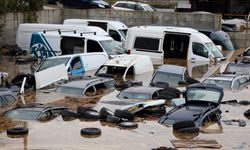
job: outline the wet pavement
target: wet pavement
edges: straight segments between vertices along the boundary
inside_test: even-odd
[[[48,122],[26,121],[18,121],[6,119],[0,117],[0,149],[26,150],[31,149],[66,150],[70,149],[74,150],[81,149],[113,149],[117,150],[130,149],[140,149],[138,150],[152,149],[160,147],[173,147],[171,140],[178,140],[173,134],[172,127],[167,127],[157,123],[158,118],[148,119],[138,118],[135,120],[139,120],[137,129],[129,130],[120,129],[115,125],[97,121],[85,121],[77,119],[70,121],[64,121],[61,116],[60,116]],[[221,120],[239,119],[243,119],[247,122],[245,127],[240,127],[236,122],[231,125],[226,125],[222,120],[221,125],[216,124],[212,125],[202,131],[195,139],[198,140],[215,140],[226,150],[230,149],[241,150],[250,149],[250,140],[249,136],[250,128],[250,120],[244,117],[243,112],[250,108],[250,105],[244,106],[237,104],[221,104],[222,117]],[[97,109],[99,109],[105,105],[105,101],[111,101],[106,107],[123,107],[123,104],[111,105],[115,99],[116,95],[120,92],[115,91],[106,95],[107,96],[91,99],[80,99],[67,97],[67,98],[52,91],[43,90],[39,92],[26,94],[25,100],[29,102],[47,103],[54,104],[60,104],[68,106],[75,109],[79,106],[85,106],[83,105],[93,106]],[[223,65],[219,64],[207,64],[199,65],[192,63],[190,68],[190,63],[186,62],[182,63],[178,62],[188,68],[193,77],[200,79],[213,73],[218,72]],[[15,64],[12,60],[14,59],[3,56],[1,57],[0,71],[4,71],[9,73],[9,82],[19,72],[29,72],[30,68],[29,64],[21,65]],[[245,100],[249,100],[250,96],[250,90],[249,88],[242,91],[225,91],[224,101],[227,100],[237,99],[238,101]],[[29,128],[29,132],[27,136],[19,138],[9,138],[6,133],[7,128],[13,127],[15,126],[25,126]],[[81,128],[96,127],[102,130],[101,136],[96,138],[90,138],[82,137],[80,133]],[[144,85],[148,85],[152,72],[144,75],[133,77],[137,80],[145,80]],[[171,109],[171,107],[167,107],[167,111]]]

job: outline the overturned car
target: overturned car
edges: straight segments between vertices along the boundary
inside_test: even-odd
[[[163,116],[162,116],[158,122],[167,126],[173,125],[175,123],[181,121],[190,120],[195,122],[196,126],[204,126],[208,124],[206,123],[217,122],[221,117],[220,103],[224,95],[223,89],[220,87],[216,85],[212,84],[202,84],[198,83],[200,84],[194,84],[189,86],[184,94],[185,100],[185,104],[183,104],[174,108],[168,112]]]

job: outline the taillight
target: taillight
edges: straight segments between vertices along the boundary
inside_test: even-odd
[[[127,54],[131,54],[131,50],[129,50],[128,49]]]

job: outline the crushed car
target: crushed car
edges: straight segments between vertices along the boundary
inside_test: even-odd
[[[224,95],[223,88],[220,87],[216,85],[210,84],[204,84],[198,83],[200,84],[195,84],[188,86],[188,87],[184,95],[185,95],[185,104],[183,104],[173,108],[160,118],[158,122],[167,126],[170,126],[177,122],[187,120],[194,121],[196,125],[197,126],[201,127],[205,125],[207,125],[207,123],[216,122],[220,120],[221,116],[220,103]]]
[[[153,72],[153,65],[151,60],[149,56],[143,55],[128,55],[124,54],[122,55],[116,56],[116,57],[108,61],[104,64],[96,71],[95,75],[102,74],[109,74],[113,76],[113,77],[117,79],[118,78],[121,76],[123,80],[126,80],[131,74],[132,76],[135,75],[142,74],[148,72]]]
[[[81,80],[75,80],[62,85],[57,88],[56,91],[57,93],[61,93],[64,95],[68,96],[83,97],[88,97],[99,96],[105,94],[114,90],[115,81],[111,78],[103,77],[99,77],[95,76],[97,77],[87,77]]]

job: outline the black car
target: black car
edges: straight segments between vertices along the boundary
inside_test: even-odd
[[[223,89],[220,87],[216,85],[212,84],[204,84],[198,83],[200,84],[194,84],[189,86],[186,91],[184,95],[185,95],[185,104],[183,104],[179,106],[174,108],[168,112],[163,116],[162,116],[158,122],[165,125],[172,125],[177,122],[182,121],[189,120],[194,121],[197,126],[202,126],[206,124],[207,123],[213,122],[217,122],[220,118],[221,111],[220,110],[220,103],[224,95]]]
[[[111,7],[110,4],[103,0],[62,0],[63,7],[64,6],[74,8],[81,8],[85,9],[92,8],[109,8]]]

